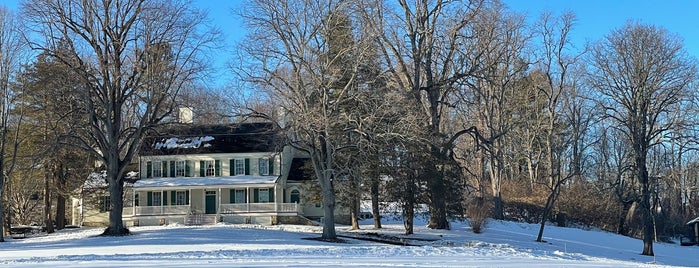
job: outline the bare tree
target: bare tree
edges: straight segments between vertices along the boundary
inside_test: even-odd
[[[473,127],[462,128],[449,124],[455,95],[460,91],[459,82],[473,75],[476,70],[483,66],[474,63],[479,56],[473,54],[473,36],[471,32],[474,19],[487,5],[487,1],[468,1],[462,2],[417,0],[413,1],[400,0],[394,5],[380,1],[364,1],[363,11],[367,22],[379,40],[379,44],[387,67],[397,88],[406,94],[412,102],[411,107],[421,114],[421,127],[429,131],[428,140],[423,141],[425,150],[429,151],[432,160],[420,175],[428,182],[430,202],[430,220],[429,227],[439,229],[449,229],[447,218],[448,198],[461,198],[460,194],[446,193],[447,188],[455,179],[446,174],[457,164],[452,157],[455,142],[460,136],[468,134],[478,135],[477,129]]]
[[[524,26],[524,17],[515,13],[508,13],[501,4],[496,3],[492,8],[482,10],[481,14],[475,18],[473,29],[474,40],[472,46],[473,54],[477,55],[476,60],[471,64],[479,66],[476,72],[462,83],[469,89],[459,96],[464,100],[460,108],[463,112],[474,116],[476,120],[475,125],[479,130],[482,142],[479,143],[486,160],[491,193],[494,201],[494,217],[498,219],[504,219],[504,211],[502,193],[502,184],[507,177],[506,168],[509,164],[509,146],[507,137],[515,125],[519,123],[513,115],[518,102],[517,93],[517,83],[524,78],[525,72],[529,65],[524,55],[525,49],[530,37]]]
[[[241,47],[251,64],[240,70],[244,79],[255,86],[282,110],[282,127],[291,146],[309,156],[321,188],[324,219],[322,239],[335,240],[335,188],[334,183],[342,167],[338,166],[338,155],[354,147],[346,137],[356,130],[345,108],[356,96],[356,78],[360,62],[364,56],[362,38],[354,36],[351,26],[352,19],[349,6],[352,1],[322,1],[318,0],[292,1],[252,0],[247,3],[243,16],[252,33],[246,41],[258,45]],[[274,115],[265,114],[268,118],[277,120]]]
[[[19,66],[22,55],[22,48],[24,45],[20,28],[20,23],[13,14],[5,6],[0,6],[0,227],[0,242],[4,242],[4,237],[9,228],[10,221],[5,222],[5,210],[4,206],[6,198],[4,196],[5,184],[14,168],[15,158],[17,154],[18,140],[16,135],[19,131],[21,119],[21,113],[17,113],[14,108],[14,103],[16,100],[16,95],[12,88],[15,76],[19,70]],[[11,135],[15,133],[14,137],[7,135]],[[8,148],[10,152],[6,154]]]
[[[653,178],[649,177],[648,164],[649,150],[658,144],[671,128],[673,124],[670,115],[688,96],[691,84],[695,82],[697,69],[695,60],[688,55],[678,37],[659,27],[628,22],[624,27],[613,31],[602,40],[592,45],[589,60],[589,83],[599,94],[599,104],[604,108],[607,117],[612,119],[630,142],[633,154],[633,170],[641,188],[639,202],[643,225],[643,255],[654,255],[653,249],[654,229],[651,201]]]
[[[575,18],[573,13],[566,13],[558,17],[554,17],[549,13],[544,13],[540,22],[538,32],[542,45],[542,59],[540,63],[545,82],[539,88],[546,104],[543,110],[544,116],[543,145],[546,162],[547,179],[542,183],[548,190],[548,195],[540,220],[540,226],[536,241],[542,242],[544,228],[551,212],[564,184],[573,177],[581,175],[580,167],[579,146],[581,142],[581,129],[586,129],[585,122],[589,122],[590,116],[582,115],[582,110],[577,93],[580,87],[580,80],[574,71],[581,53],[570,55],[568,51],[570,47],[569,38]],[[565,151],[571,152],[572,157],[565,157]],[[566,169],[566,158],[572,159]]]
[[[76,92],[85,102],[86,108],[82,111],[88,120],[88,127],[75,129],[67,142],[80,146],[104,164],[107,172],[108,188],[112,202],[109,218],[110,225],[105,231],[105,235],[123,235],[129,233],[123,224],[122,218],[124,177],[127,165],[132,161],[147,131],[156,126],[173,111],[176,105],[175,98],[182,88],[189,85],[203,67],[197,54],[215,39],[216,33],[204,28],[205,14],[190,7],[187,2],[164,0],[160,1],[128,0],[121,1],[77,0],[30,0],[24,4],[23,9],[37,35],[46,38],[31,43],[32,47],[56,58],[68,66],[82,81],[86,89]],[[66,49],[59,49],[60,45],[65,45]]]

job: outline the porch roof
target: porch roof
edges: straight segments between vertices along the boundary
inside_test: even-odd
[[[158,178],[141,179],[133,184],[133,188],[160,188],[183,187],[200,187],[223,186],[260,185],[266,185],[275,184],[280,176],[263,176],[241,175],[236,176],[208,177],[180,177]]]
[[[699,217],[696,218],[688,222],[686,225],[694,224],[695,223],[699,223]]]

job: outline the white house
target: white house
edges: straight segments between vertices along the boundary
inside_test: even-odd
[[[126,225],[157,225],[173,223],[190,224],[203,224],[219,222],[275,224],[289,222],[306,222],[310,219],[320,220],[323,212],[320,204],[308,200],[319,200],[315,198],[305,198],[303,194],[312,194],[309,187],[314,181],[312,174],[301,170],[305,161],[290,147],[284,145],[283,138],[271,123],[244,123],[227,125],[204,126],[186,125],[164,130],[165,134],[146,138],[139,152],[138,177],[126,185],[123,216]],[[74,212],[82,225],[106,225],[110,208],[109,196],[103,191],[90,191],[88,186],[74,203]]]

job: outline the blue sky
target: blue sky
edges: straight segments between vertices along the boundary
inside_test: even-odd
[[[532,21],[538,18],[541,11],[548,10],[557,14],[570,10],[576,14],[577,19],[572,36],[574,44],[579,47],[583,47],[587,41],[595,41],[601,39],[612,30],[621,27],[629,20],[661,26],[682,37],[687,51],[695,57],[699,58],[699,13],[699,1],[687,0],[670,0],[664,1],[640,0],[508,0],[502,1],[513,10],[519,12],[524,12]],[[219,87],[225,84],[219,77],[226,76],[225,64],[233,53],[234,45],[245,34],[240,21],[233,15],[233,11],[239,7],[240,0],[193,0],[194,4],[203,9],[208,10],[212,23],[223,31],[225,43],[223,45],[228,49],[213,57],[218,71],[215,75]],[[17,10],[19,0],[3,0],[0,5],[6,5],[13,10]]]

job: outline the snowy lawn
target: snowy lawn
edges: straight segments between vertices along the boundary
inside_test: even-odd
[[[65,230],[52,235],[10,240],[0,244],[0,266],[5,267],[34,267],[39,266],[62,267],[282,267],[488,267],[636,267],[699,266],[699,247],[684,247],[674,244],[655,243],[656,258],[638,255],[643,247],[641,241],[609,233],[548,226],[544,235],[547,243],[533,242],[539,226],[531,224],[490,221],[482,234],[472,234],[467,223],[452,222],[452,230],[431,230],[424,228],[424,221],[417,220],[422,225],[416,227],[414,236],[402,236],[402,224],[393,221],[380,230],[371,229],[370,221],[363,222],[362,230],[350,231],[344,226],[338,226],[338,234],[345,236],[362,236],[364,232],[402,238],[407,242],[421,246],[399,246],[346,238],[347,243],[330,243],[308,239],[319,237],[320,227],[288,225],[273,226],[243,225],[185,226],[177,225],[131,228],[133,235],[125,237],[98,237],[103,229],[88,228]]]

